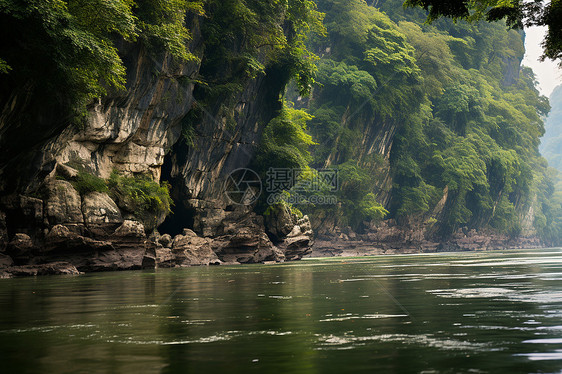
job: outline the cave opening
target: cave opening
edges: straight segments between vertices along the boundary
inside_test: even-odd
[[[164,158],[164,162],[161,169],[161,175],[160,182],[167,181],[170,185],[170,195],[174,203],[171,208],[172,212],[167,216],[165,220],[158,228],[159,234],[168,234],[174,237],[175,235],[182,234],[184,228],[193,229],[194,223],[195,209],[188,204],[189,194],[182,175],[177,166],[182,158],[182,156],[187,156],[187,146],[183,141],[179,141],[173,148]]]

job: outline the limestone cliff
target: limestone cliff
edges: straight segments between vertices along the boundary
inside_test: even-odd
[[[245,80],[232,108],[225,109],[220,100],[206,100],[203,93],[196,99],[194,82],[201,73],[201,61],[205,61],[205,43],[199,31],[200,17],[191,20],[192,39],[188,49],[198,57],[198,61],[179,64],[168,55],[149,52],[140,44],[121,43],[120,49],[127,69],[127,88],[125,92],[111,94],[92,104],[84,126],[58,125],[53,131],[18,150],[16,159],[3,158],[0,168],[0,175],[3,181],[0,192],[0,263],[4,276],[24,274],[130,269],[241,262],[246,263],[298,259],[309,251],[312,236],[307,219],[298,222],[290,216],[285,223],[296,229],[272,242],[266,233],[263,217],[254,214],[251,206],[232,204],[224,193],[224,182],[231,171],[249,166],[261,135],[261,129],[275,114],[283,85],[264,74]],[[126,201],[104,191],[79,193],[75,185],[81,172],[106,180],[113,173],[126,176],[144,175],[155,181],[169,180],[174,205],[165,224],[166,212],[144,220]],[[19,141],[26,123],[13,113],[26,108],[5,105],[2,110],[2,144]],[[187,118],[204,107],[204,113],[189,124],[193,136],[188,141],[182,136]],[[19,93],[14,91],[6,102],[16,102]],[[34,108],[55,116],[48,108]]]
[[[542,167],[535,145],[542,124],[537,114],[542,105],[529,74],[519,66],[523,53],[521,35],[496,24],[479,29],[442,23],[443,30],[426,28],[413,16],[402,19],[402,1],[346,2],[329,0],[276,2],[208,1],[181,13],[190,35],[186,50],[191,58],[183,60],[150,44],[150,35],[125,41],[110,35],[127,72],[125,90],[108,87],[108,94],[88,104],[85,117],[76,120],[69,109],[69,100],[52,81],[49,90],[26,76],[25,68],[18,76],[0,75],[0,118],[0,276],[26,275],[181,266],[297,260],[306,255],[345,255],[539,246],[535,222],[549,222],[540,210],[546,199],[538,194]],[[332,168],[348,173],[336,192],[338,204],[298,207],[312,218],[282,203],[271,207],[250,197],[258,191],[249,186],[241,202],[232,200],[226,189],[230,175],[244,168],[268,169],[281,153],[279,167]],[[268,129],[289,108],[311,118],[297,125],[299,137],[282,126],[267,149]],[[26,30],[21,21],[0,11],[0,19],[20,27],[3,38],[11,40]],[[499,51],[487,38],[490,33],[514,43],[501,43]],[[49,75],[52,65],[38,67],[37,76]],[[523,134],[528,143],[514,144],[512,134]],[[45,51],[34,44],[32,56],[44,57]],[[316,23],[320,37],[306,37]],[[300,90],[285,88],[294,77]],[[301,79],[312,92],[304,99]],[[388,6],[388,16],[373,6]],[[281,188],[288,195],[295,184]],[[60,30],[68,34],[64,17]],[[32,8],[25,17],[37,17]],[[15,45],[13,55],[23,56]],[[313,50],[320,59],[309,58]],[[317,243],[312,252],[313,232]]]

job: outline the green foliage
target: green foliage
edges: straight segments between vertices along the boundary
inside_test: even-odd
[[[359,209],[361,216],[362,220],[375,221],[380,221],[389,213],[381,204],[377,202],[375,195],[373,193],[369,193],[363,197],[359,203]]]
[[[269,205],[265,211],[264,211],[263,215],[266,216],[273,214],[280,209],[287,209],[289,213],[299,219],[303,218],[303,213],[297,208],[288,202],[290,195],[289,191],[283,191],[280,195],[280,200],[278,204]]]
[[[470,120],[475,119],[479,114],[479,93],[478,89],[470,85],[453,83],[436,102],[436,115],[448,124],[457,134],[465,135]]]
[[[373,184],[373,175],[366,169],[360,166],[353,159],[337,166],[339,173],[339,190],[337,194],[338,200],[343,205],[343,221],[357,230],[364,221],[370,221],[374,222],[382,220],[389,213],[376,199],[376,195],[372,192]]]
[[[116,172],[113,172],[108,181],[108,185],[112,196],[118,201],[120,206],[124,207],[136,216],[140,220],[144,222],[155,219],[155,216],[170,213],[173,202],[169,194],[169,190],[170,186],[164,181],[161,185],[148,176],[141,175],[129,177],[120,175]]]
[[[396,209],[396,217],[402,217],[413,216],[426,213],[434,206],[441,196],[441,191],[436,187],[428,184],[421,180],[417,186],[406,186],[398,189],[397,194],[397,200],[401,203]]]
[[[0,4],[0,27],[3,49],[0,56],[0,73],[9,73],[13,81],[40,87],[45,87],[53,91],[44,94],[62,98],[78,118],[85,115],[87,106],[92,100],[105,95],[111,90],[124,90],[126,73],[115,42],[121,39],[132,42],[140,38],[152,46],[159,45],[176,57],[185,60],[193,57],[186,49],[186,41],[189,36],[184,24],[185,13],[189,11],[201,12],[203,3],[184,0],[165,1],[151,0],[117,0],[113,1],[99,0],[32,0],[28,1],[2,0]]]
[[[12,69],[10,75],[17,77],[25,74],[39,82],[45,79],[42,75],[42,69],[48,66],[55,70],[50,73],[49,79],[58,78],[59,90],[67,91],[78,113],[83,113],[86,105],[94,98],[105,94],[108,88],[123,89],[125,82],[125,70],[112,39],[116,34],[127,40],[134,40],[137,35],[131,1],[122,0],[113,2],[101,1],[68,1],[56,0],[40,1],[34,0],[25,2],[4,0],[0,4],[0,16],[3,20],[2,33],[25,46],[23,50],[16,48],[12,41],[8,43],[1,56]]]
[[[328,41],[313,37],[310,42],[311,49],[327,51],[318,63],[317,81],[307,109],[313,116],[309,124],[310,133],[319,144],[312,147],[313,159],[312,167],[334,166],[340,171],[340,189],[336,194],[341,207],[336,214],[344,225],[348,224],[357,229],[366,221],[378,221],[389,213],[377,200],[380,193],[380,184],[388,164],[377,151],[361,149],[367,146],[377,126],[398,124],[423,102],[421,69],[416,64],[415,50],[408,40],[407,35],[387,16],[360,0],[318,0],[319,10],[326,13],[325,23],[328,31]],[[320,210],[329,210],[335,207],[316,207]]]
[[[359,202],[369,193],[371,185],[371,179],[368,170],[366,170],[357,165],[357,161],[350,160],[338,166],[340,181],[340,193],[347,199]]]
[[[325,30],[322,24],[323,13],[317,12],[315,2],[307,0],[274,0],[265,2],[260,0],[207,0],[205,4],[205,12],[209,17],[202,26],[202,32],[206,47],[206,59],[202,62],[201,73],[208,83],[208,87],[202,87],[211,97],[206,99],[213,102],[220,100],[230,107],[235,104],[229,102],[243,88],[242,81],[264,74],[275,76],[281,89],[292,77],[297,81],[300,92],[306,94],[314,82],[316,67],[314,63],[315,55],[306,48],[304,42],[306,33],[324,34]]]
[[[415,62],[421,70],[424,90],[430,98],[438,97],[443,93],[444,87],[453,82],[455,78],[454,56],[449,46],[455,42],[466,47],[466,42],[462,39],[453,37],[444,33],[433,30],[425,32],[420,26],[412,22],[403,22],[399,23],[400,30],[406,35],[407,40],[413,47],[415,51]]]
[[[495,213],[490,222],[490,225],[495,228],[512,236],[516,236],[520,234],[522,228],[518,218],[516,209],[514,204],[509,201],[508,197],[504,195],[500,199],[497,203],[495,207]]]
[[[343,83],[341,88],[349,89],[358,106],[369,104],[369,108],[378,115],[389,118],[396,117],[396,113],[400,113],[415,107],[420,103],[413,98],[422,97],[420,70],[416,63],[414,48],[408,43],[406,35],[400,29],[388,16],[360,0],[345,1],[341,0],[324,0],[318,2],[319,9],[326,12],[326,24],[328,31],[330,54],[320,61],[319,87],[321,91],[318,98],[318,102],[342,100],[346,98],[342,91],[338,94],[338,84]],[[315,41],[315,48],[323,48],[325,41]]]
[[[342,205],[341,211],[347,222],[356,226],[366,215],[366,201],[376,201],[388,162],[370,163],[369,157],[374,134],[393,128],[397,129],[389,159],[393,185],[387,216],[395,218],[419,218],[425,222],[438,217],[432,224],[440,235],[446,235],[461,227],[489,227],[513,236],[531,230],[524,218],[532,207],[536,217],[535,225],[544,237],[553,237],[555,230],[547,234],[545,227],[556,221],[556,207],[551,206],[554,195],[548,192],[546,168],[537,151],[538,139],[543,133],[542,117],[549,111],[548,101],[537,92],[532,70],[517,66],[524,53],[521,33],[506,29],[504,22],[471,24],[437,20],[430,25],[424,23],[426,16],[421,12],[401,9],[401,0],[384,0],[377,2],[386,15],[361,0],[320,0],[319,10],[325,12],[329,40],[312,39],[310,43],[315,50],[326,51],[318,63],[318,82],[306,108],[314,117],[309,123],[310,132],[319,145],[313,147],[313,166],[338,165],[342,184],[338,200]]]
[[[278,115],[278,116],[271,120],[264,130],[262,140],[256,158],[256,165],[262,176],[270,168],[308,169],[311,158],[308,148],[314,144],[310,135],[306,133],[306,123],[311,120],[312,116],[303,111],[292,108],[285,105]]]
[[[139,23],[138,27],[145,42],[155,50],[159,48],[168,51],[175,57],[181,61],[194,60],[197,58],[186,49],[186,42],[192,38],[189,31],[185,26],[184,20],[187,12],[199,15],[204,15],[204,1],[174,0],[163,1],[153,0],[136,0],[136,8],[135,12],[139,18]]]
[[[545,7],[545,11],[539,19],[538,24],[542,26],[548,26],[548,30],[545,39],[543,43],[544,51],[543,59],[548,58],[554,60],[560,60],[559,65],[562,66],[562,1],[558,0],[553,0]]]
[[[374,23],[368,31],[366,43],[367,48],[364,53],[364,59],[366,65],[378,81],[382,81],[386,78],[396,75],[401,75],[407,77],[417,77],[419,70],[416,64],[413,47],[406,42],[406,38],[402,32],[388,19],[381,20],[380,22]]]
[[[283,107],[276,117],[271,120],[264,129],[263,136],[255,158],[253,167],[259,174],[263,181],[267,180],[267,175],[269,168],[280,169],[287,169],[292,173],[299,170],[306,174],[309,170],[309,165],[311,158],[309,150],[309,146],[313,145],[312,137],[306,132],[306,124],[312,117],[304,111],[294,109],[284,104]],[[259,203],[258,210],[267,212],[269,208],[266,204],[271,192],[275,193],[281,200],[276,202],[286,205],[291,208],[298,209],[287,201],[291,194],[291,190],[295,185],[286,185],[287,189],[282,191],[267,191],[262,195]],[[271,204],[270,200],[267,204]]]
[[[514,67],[507,61],[521,59],[524,51],[520,33],[506,30],[502,24],[481,23],[476,25],[438,20],[431,25],[415,26],[406,22],[400,23],[411,42],[416,46],[417,61],[422,70],[424,83],[430,82],[432,87],[427,93],[433,108],[407,126],[403,126],[398,132],[391,157],[395,185],[391,214],[399,217],[411,211],[424,211],[429,215],[444,188],[448,187],[448,196],[439,224],[443,234],[456,230],[459,226],[480,227],[488,225],[500,231],[513,235],[522,231],[523,218],[532,205],[537,218],[543,215],[540,204],[533,203],[534,196],[543,194],[544,188],[539,181],[545,178],[545,168],[537,153],[538,139],[543,131],[542,117],[549,111],[548,101],[537,93],[533,73],[527,68],[522,68],[518,78],[513,76]],[[387,0],[384,8],[391,17],[420,23],[424,15],[394,10],[400,4]],[[439,64],[433,59],[428,59],[436,51],[445,58]],[[432,46],[430,41],[421,43],[429,34],[436,45]]]
[[[339,62],[329,59],[319,62],[319,79],[322,84],[322,94],[339,101],[342,105],[351,97],[356,104],[360,104],[366,100],[372,101],[375,105],[373,95],[378,87],[377,80],[372,75],[365,71],[354,65],[348,65],[344,62]],[[342,91],[346,95],[341,95]],[[340,95],[337,95],[339,90]]]
[[[103,179],[94,175],[78,165],[76,165],[80,170],[77,176],[71,180],[72,186],[82,195],[92,192],[97,192],[108,193],[117,203],[119,207],[133,214],[136,218],[147,226],[153,225],[158,221],[158,217],[170,213],[173,202],[169,193],[170,185],[165,181],[160,184],[147,175],[123,176],[114,170],[108,180]]]
[[[0,74],[4,73],[4,74],[9,72],[12,69],[4,60],[0,59]]]
[[[456,20],[460,19],[474,21],[485,19],[489,21],[496,21],[504,19],[510,27],[522,28],[524,26],[548,26],[548,31],[543,43],[544,53],[543,58],[549,58],[553,60],[562,59],[562,1],[556,0],[545,3],[539,1],[531,2],[525,2],[517,0],[479,0],[467,1],[445,0],[406,0],[405,5],[411,7],[418,6],[428,11],[427,21],[431,22],[441,17],[450,17]]]
[[[537,211],[534,218],[534,226],[543,239],[549,244],[553,246],[559,245],[562,240],[562,175],[557,169],[549,168],[546,174],[540,177],[537,183],[539,187],[535,204]]]
[[[107,184],[105,180],[85,171],[80,171],[77,176],[72,182],[72,184],[76,190],[81,194],[79,195],[84,195],[90,192],[108,192],[108,188]]]

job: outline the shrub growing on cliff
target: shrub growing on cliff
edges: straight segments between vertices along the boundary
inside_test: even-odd
[[[173,202],[169,194],[169,184],[165,181],[161,185],[146,175],[135,176],[129,177],[120,175],[114,171],[111,175],[108,183],[111,193],[121,204],[126,209],[133,213],[142,216],[147,213],[152,214],[170,213]]]
[[[206,0],[204,9],[208,17],[201,27],[202,37],[205,41],[205,57],[202,62],[200,73],[204,78],[205,84],[198,87],[204,94],[206,104],[213,105],[217,102],[222,103],[224,115],[238,102],[237,95],[243,90],[248,79],[252,79],[260,75],[267,75],[271,76],[273,100],[277,98],[279,93],[291,78],[294,78],[301,93],[307,93],[313,84],[316,70],[314,54],[307,49],[304,43],[307,34],[314,33],[322,35],[325,31],[322,21],[324,15],[316,10],[316,2],[309,0]]]
[[[315,144],[311,136],[306,131],[306,123],[313,118],[304,111],[292,108],[285,105],[278,115],[278,116],[271,120],[265,128],[262,141],[257,154],[257,166],[262,174],[270,168],[308,169],[308,165],[311,160],[309,149],[310,146]]]
[[[373,193],[369,193],[363,197],[359,204],[360,211],[362,214],[364,220],[373,221],[379,221],[383,219],[389,212],[377,201],[375,196]]]
[[[80,194],[80,195],[84,195],[90,192],[108,192],[108,188],[107,184],[105,180],[101,178],[91,174],[85,171],[80,171],[75,179],[72,183],[74,187]]]
[[[356,230],[363,221],[379,221],[386,217],[388,212],[376,199],[375,194],[371,192],[374,184],[374,180],[372,172],[358,165],[356,161],[351,160],[338,166],[339,172],[339,181],[340,187],[338,199],[342,204],[343,208],[343,219]]]
[[[171,0],[166,1],[150,0],[135,0],[136,6],[135,12],[138,18],[138,26],[141,32],[141,39],[148,45],[151,50],[157,51],[161,49],[168,51],[176,58],[184,61],[197,59],[196,57],[186,49],[186,41],[191,40],[191,35],[189,31],[185,26],[186,11],[200,15],[204,15],[204,0]]]
[[[78,167],[79,171],[76,177],[72,178],[71,182],[75,189],[82,195],[92,192],[97,192],[108,193],[116,202],[120,208],[133,214],[137,219],[145,224],[145,227],[154,227],[160,218],[171,212],[171,208],[173,201],[169,195],[170,185],[165,181],[160,184],[147,175],[124,176],[113,170],[110,179],[106,180],[90,173],[82,167]]]

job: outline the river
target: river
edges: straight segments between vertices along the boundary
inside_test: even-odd
[[[547,249],[318,259],[283,264],[200,267],[144,272],[140,271],[0,280],[0,372],[6,373],[396,373],[560,373],[562,369],[562,249]]]

